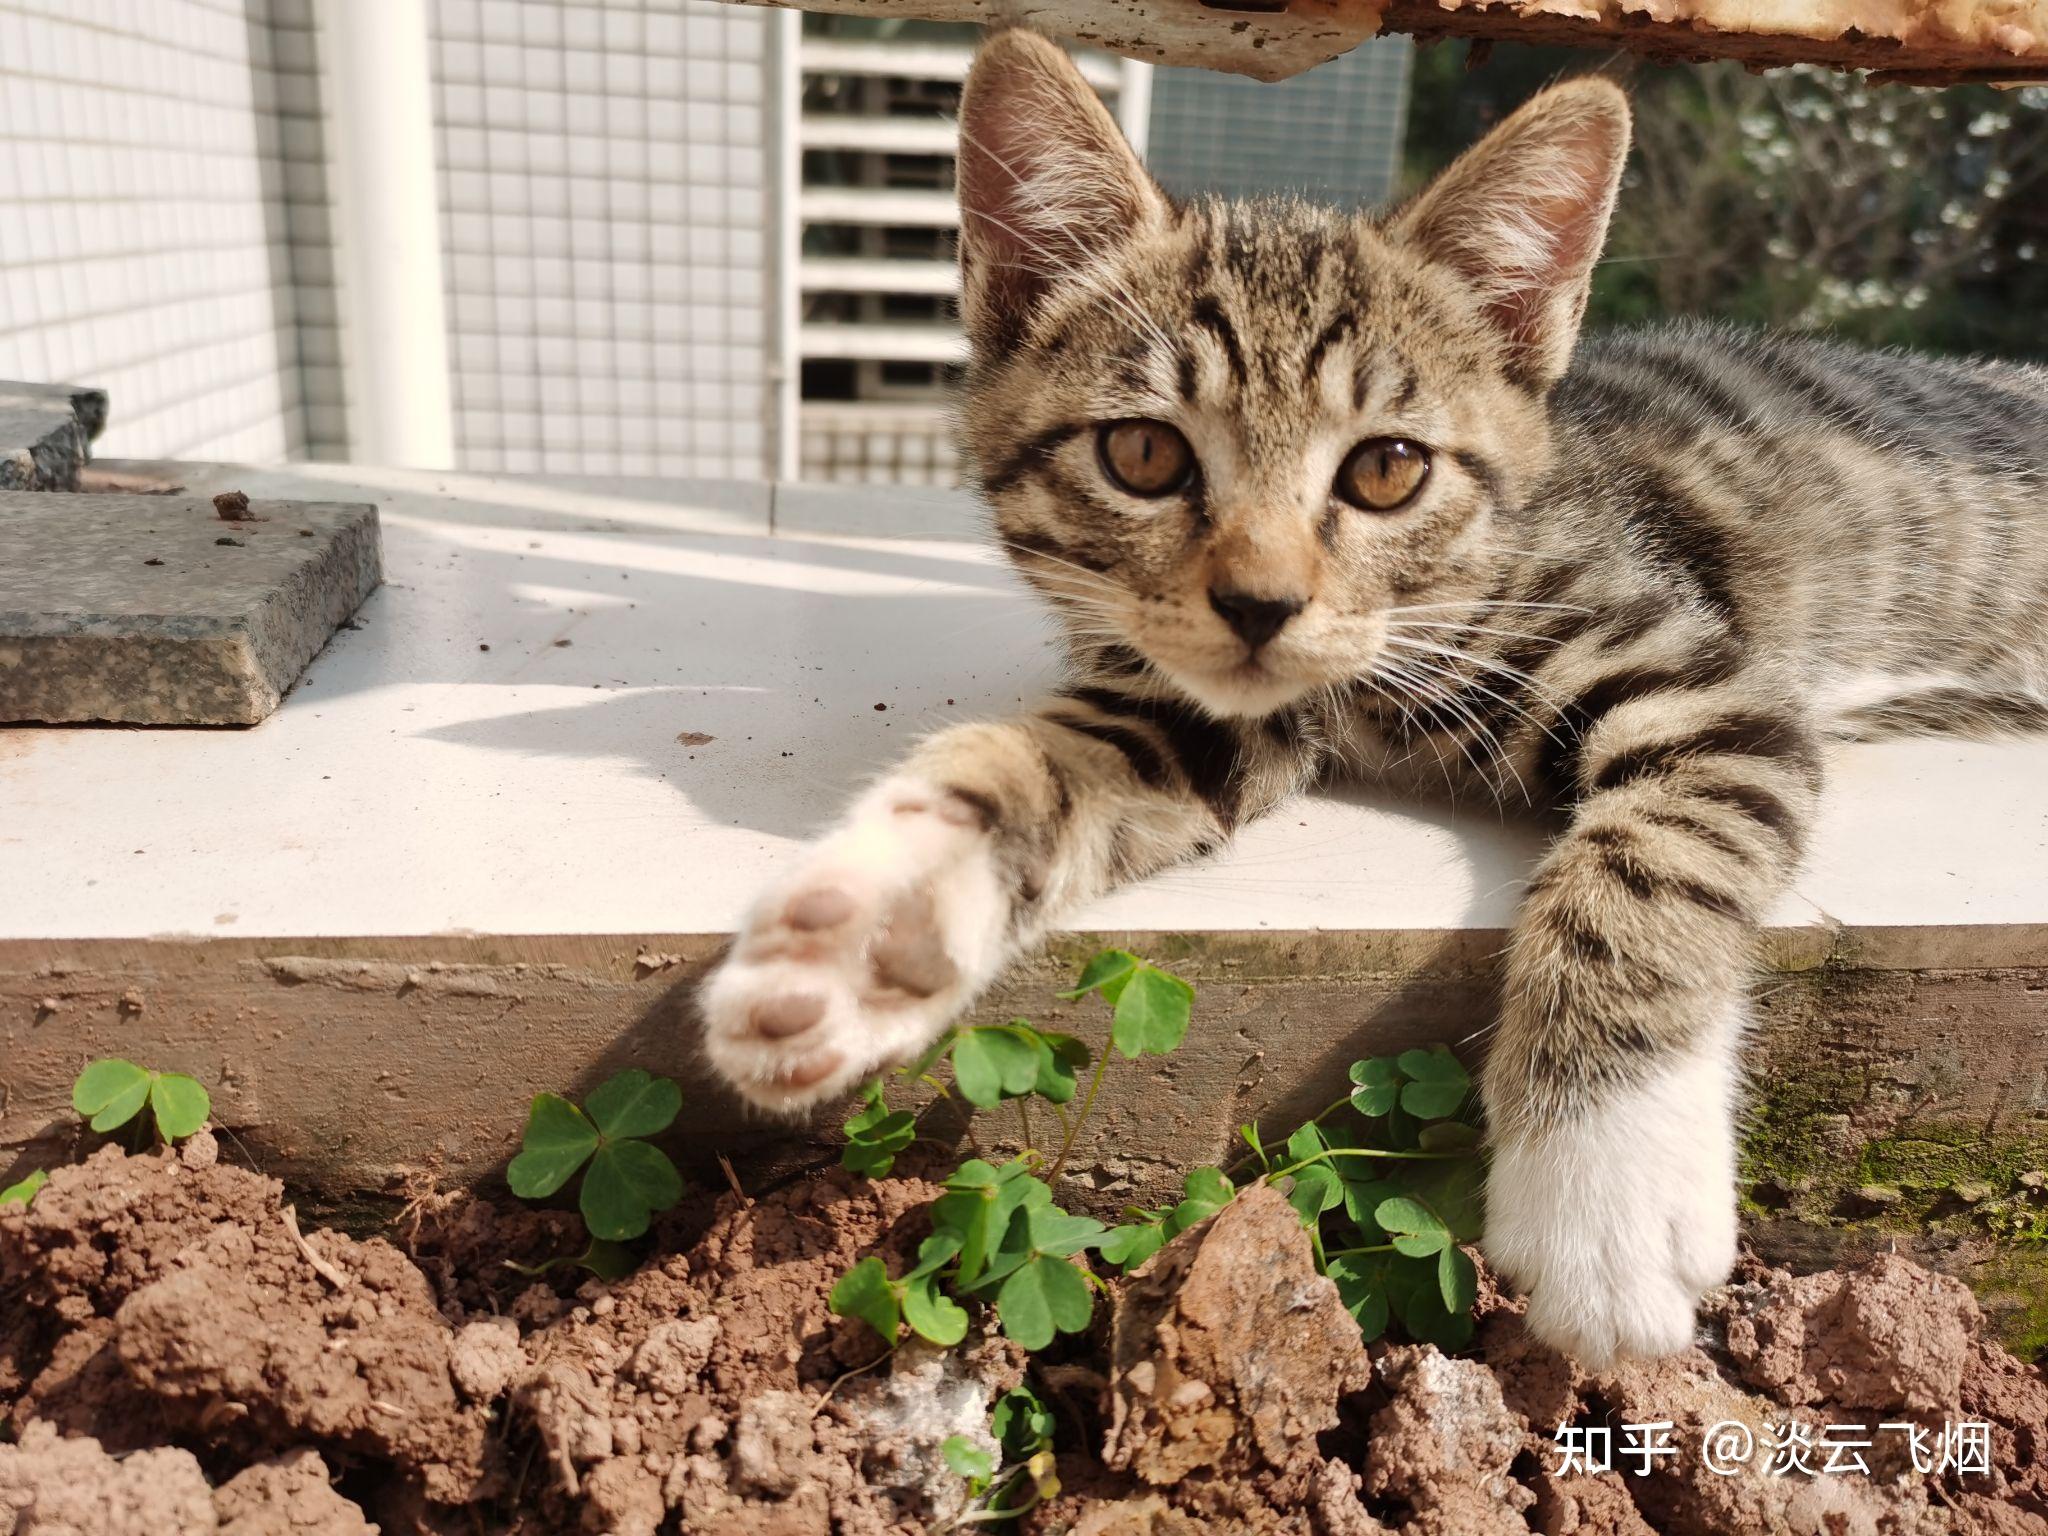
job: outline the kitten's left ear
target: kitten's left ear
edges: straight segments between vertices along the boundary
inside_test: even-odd
[[[1069,57],[1055,43],[1020,28],[993,33],[974,61],[962,97],[957,181],[961,213],[962,311],[975,345],[998,352],[1014,345],[1033,309],[1061,278],[1111,254],[1166,216],[1167,201],[1130,148],[1115,120]]]
[[[1541,390],[1560,379],[1569,362],[1613,207],[1630,139],[1630,114],[1625,94],[1608,80],[1587,77],[1554,86],[1531,99],[1450,166],[1391,226],[1392,233],[1453,270],[1478,292],[1490,317],[1508,339],[1510,377]]]

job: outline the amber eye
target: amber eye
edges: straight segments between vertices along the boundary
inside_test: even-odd
[[[1430,450],[1412,440],[1385,437],[1366,440],[1353,448],[1340,467],[1334,484],[1337,495],[1351,504],[1369,511],[1390,511],[1408,502],[1421,488],[1431,469]]]
[[[1182,488],[1189,479],[1195,462],[1192,448],[1178,429],[1157,420],[1133,419],[1102,424],[1098,433],[1098,453],[1106,475],[1119,487],[1132,495],[1149,498],[1165,495]]]

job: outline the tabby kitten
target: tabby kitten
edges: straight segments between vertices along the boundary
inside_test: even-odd
[[[794,1112],[916,1052],[1076,903],[1218,846],[1240,824],[1315,783],[1355,776],[1555,803],[1570,818],[1532,876],[1506,953],[1502,1013],[1483,1077],[1493,1148],[1485,1249],[1530,1295],[1530,1327],[1588,1363],[1686,1346],[1698,1295],[1727,1274],[1735,1249],[1732,1120],[1753,933],[1792,876],[1815,811],[1826,735],[2048,724],[2048,373],[1928,361],[1687,325],[1573,345],[1628,148],[1628,106],[1612,84],[1580,79],[1538,95],[1392,217],[1283,204],[1177,206],[1154,185],[1062,51],[1014,30],[984,48],[962,101],[963,309],[973,348],[963,435],[1007,552],[1070,629],[1071,680],[1029,714],[931,736],[761,901],[704,997],[711,1060],[755,1104]]]

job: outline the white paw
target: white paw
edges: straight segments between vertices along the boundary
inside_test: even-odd
[[[1718,1043],[1565,1124],[1498,1138],[1489,1173],[1484,1249],[1490,1261],[1529,1295],[1528,1328],[1542,1341],[1595,1370],[1619,1358],[1668,1355],[1692,1344],[1696,1306],[1702,1293],[1724,1280],[1736,1256],[1732,1069],[1725,1046]]]
[[[957,796],[918,781],[895,777],[858,802],[845,824],[810,850],[798,871],[762,897],[702,994],[707,1053],[715,1069],[749,1100],[763,1108],[790,1113],[839,1094],[882,1066],[908,1058],[937,1035],[989,980],[999,965],[1007,902],[981,813]]]

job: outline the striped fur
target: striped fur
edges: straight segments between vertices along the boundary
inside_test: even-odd
[[[985,49],[963,106],[964,310],[974,344],[963,435],[1007,552],[1068,627],[1072,677],[1032,714],[927,740],[789,887],[769,894],[707,999],[713,1060],[758,1103],[801,1108],[929,1039],[1003,964],[1079,901],[1220,845],[1239,825],[1307,786],[1355,776],[1562,812],[1564,829],[1532,877],[1507,952],[1503,1010],[1484,1079],[1495,1153],[1488,1250],[1532,1291],[1532,1327],[1589,1359],[1682,1346],[1696,1296],[1732,1258],[1732,1076],[1753,934],[1798,865],[1821,787],[1823,738],[1920,730],[2015,731],[2048,724],[2048,374],[1683,325],[1573,343],[1627,141],[1620,93],[1595,81],[1555,88],[1512,117],[1412,207],[1385,218],[1290,204],[1174,206],[1153,186],[1059,50],[1015,31]],[[1199,465],[1183,490],[1151,500],[1119,491],[1096,458],[1097,425],[1134,417],[1173,423]],[[1381,515],[1339,501],[1332,478],[1353,444],[1382,435],[1426,444],[1433,469],[1413,504]],[[1210,600],[1224,587],[1305,605],[1250,653]],[[922,943],[941,960],[905,990],[873,958]],[[823,891],[846,896],[844,917],[806,929],[788,916]]]

